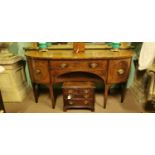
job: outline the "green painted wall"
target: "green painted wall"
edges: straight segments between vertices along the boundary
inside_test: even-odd
[[[139,54],[142,46],[142,42],[133,42],[132,44],[135,48],[134,47],[135,54],[132,59],[131,68],[128,81],[127,86],[128,89],[133,83],[135,75],[136,69],[136,65],[135,67],[134,61],[138,60]]]
[[[10,45],[9,50],[9,51],[13,53],[14,54],[16,54],[23,57],[24,60],[26,60],[25,53],[24,49],[22,48],[30,46],[30,42],[14,42]],[[26,64],[26,68],[25,69],[26,73],[26,77],[28,85],[31,86],[31,82],[29,72],[27,62]]]

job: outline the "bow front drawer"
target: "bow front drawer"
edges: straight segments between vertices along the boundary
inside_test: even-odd
[[[131,60],[129,57],[128,59],[112,60],[109,61],[108,77],[108,83],[118,83],[125,82],[128,78],[130,67]]]
[[[38,60],[28,59],[29,68],[31,79],[33,82],[40,83],[49,83],[50,80],[48,68],[48,61],[42,60]]]

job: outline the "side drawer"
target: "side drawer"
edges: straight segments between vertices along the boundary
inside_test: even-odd
[[[77,106],[90,106],[94,104],[94,99],[74,99],[70,100],[64,99],[64,104],[70,106],[74,106],[72,107]]]
[[[110,83],[119,83],[127,81],[130,69],[131,59],[132,58],[128,58],[126,59],[114,60],[110,60],[109,62],[108,77],[107,82]]]
[[[81,95],[88,94],[93,95],[94,91],[94,90],[90,88],[78,89],[73,89],[69,88],[71,89],[63,89],[63,93],[67,95],[68,94],[76,94]]]
[[[31,79],[33,82],[40,83],[49,83],[50,81],[48,67],[48,61],[44,60],[39,60],[35,59],[37,60],[32,59],[28,59],[29,70],[30,72]]]
[[[64,99],[71,99],[78,98],[89,99],[94,98],[94,92],[88,94],[86,93],[82,94],[74,93],[76,94],[72,93],[73,94],[66,93],[68,94],[63,93]]]

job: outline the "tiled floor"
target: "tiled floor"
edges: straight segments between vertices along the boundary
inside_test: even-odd
[[[62,113],[63,111],[63,100],[62,95],[59,95],[57,98],[56,106],[54,110],[53,108],[52,110],[51,103],[48,92],[43,92],[45,93],[40,94],[39,101],[36,105],[35,101],[34,103],[34,99],[32,91],[30,91],[30,92],[27,96],[22,103],[5,103],[6,112],[11,113]],[[136,113],[134,112],[139,113],[144,112],[144,111],[141,104],[137,103],[137,102],[134,97],[134,96],[130,90],[128,90],[126,96],[124,103],[120,103],[120,96],[119,94],[115,94],[109,95],[109,96],[106,109],[104,109],[102,108],[103,102],[103,98],[102,93],[96,93],[96,95],[95,112],[98,113]],[[86,110],[68,110],[67,113],[72,113],[76,112],[81,113],[89,113],[92,111]]]

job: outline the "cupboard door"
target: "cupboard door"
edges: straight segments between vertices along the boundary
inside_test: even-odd
[[[38,60],[28,59],[28,61],[30,73],[31,78],[33,82],[38,83],[49,83],[50,81],[48,67],[48,61],[44,60]]]
[[[130,67],[131,59],[129,58],[125,59],[115,60],[110,60],[109,63],[108,75],[108,79],[107,82],[113,84],[113,83],[117,83],[126,82],[127,81],[130,69]]]

